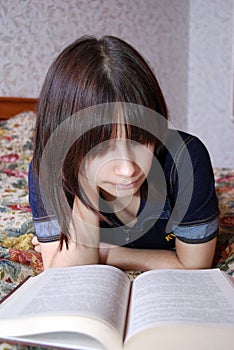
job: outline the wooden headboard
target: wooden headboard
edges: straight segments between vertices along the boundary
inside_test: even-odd
[[[6,119],[8,119],[21,112],[28,111],[35,111],[38,100],[37,98],[33,98],[15,97],[0,97],[0,118],[1,120]]]

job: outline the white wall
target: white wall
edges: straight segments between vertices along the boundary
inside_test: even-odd
[[[234,168],[234,119],[232,119],[232,81],[233,77],[232,64],[233,24],[233,0],[190,0],[190,7],[189,36],[189,58],[188,81],[188,110],[187,121],[188,130],[197,135],[203,140],[211,154],[212,160],[215,166],[231,167]]]
[[[207,146],[211,155],[214,166],[233,167],[231,147],[234,124],[230,121],[231,105],[231,52],[232,34],[231,30],[232,22],[232,0],[102,0],[5,0],[0,2],[0,96],[14,96],[37,97],[39,93],[43,79],[53,58],[67,45],[81,35],[86,34],[94,34],[98,35],[109,34],[117,35],[128,41],[140,51],[149,62],[156,74],[162,87],[168,103],[171,121],[178,128],[192,132],[201,137]],[[217,147],[217,140],[222,139],[221,145]],[[218,45],[215,44],[218,37]]]

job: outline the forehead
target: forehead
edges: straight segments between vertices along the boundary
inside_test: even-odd
[[[133,129],[135,129],[135,133],[136,133],[136,129],[138,129],[138,134],[140,131],[138,126],[138,128],[132,124],[131,123],[132,115],[132,111],[130,110],[126,110],[120,105],[116,105],[118,106],[114,108],[114,112],[112,116],[111,131],[110,139],[116,138],[120,138],[124,139],[131,138],[132,133]]]

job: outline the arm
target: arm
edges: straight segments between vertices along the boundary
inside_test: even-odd
[[[30,164],[29,171],[29,199],[34,219],[36,218],[36,232],[39,239],[42,238],[40,243],[35,236],[32,242],[35,247],[35,250],[41,253],[44,267],[46,269],[50,267],[57,267],[78,265],[98,263],[99,259],[99,252],[98,248],[99,244],[99,218],[76,197],[75,197],[73,205],[72,218],[70,222],[70,237],[68,241],[68,250],[67,248],[65,242],[60,250],[59,234],[60,236],[59,227],[50,231],[50,218],[47,219],[47,213],[44,207],[39,188],[38,178],[32,170],[32,164]],[[80,180],[85,191],[92,204],[96,207],[98,202],[99,195],[96,186],[90,184],[84,176],[80,174]]]
[[[46,269],[50,267],[60,267],[90,264],[96,264],[99,260],[99,251],[98,247],[99,243],[99,220],[95,214],[85,207],[81,201],[76,198],[74,202],[73,211],[73,217],[74,223],[71,228],[71,238],[68,242],[68,250],[64,243],[62,249],[59,248],[60,242],[58,241],[46,243],[41,243],[34,237],[33,243],[37,251],[41,252],[44,268]]]
[[[97,249],[93,249],[83,246],[77,244],[73,242],[69,242],[69,251],[65,246],[60,250],[58,241],[54,242],[46,243],[40,243],[40,251],[42,255],[43,265],[45,269],[52,267],[61,267],[74,266],[88,264],[94,264],[98,263],[98,258]]]
[[[185,243],[176,238],[176,251],[160,250],[156,250],[134,249],[122,247],[111,247],[107,248],[107,246],[102,244],[100,249],[101,257],[101,262],[118,267],[124,270],[133,270],[144,271],[154,269],[195,269],[210,268],[213,260],[216,244],[216,237],[209,242],[197,244],[191,244]]]

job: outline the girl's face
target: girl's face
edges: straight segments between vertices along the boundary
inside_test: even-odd
[[[132,196],[137,193],[149,173],[154,155],[154,145],[143,145],[137,142],[121,137],[102,142],[102,143],[94,148],[86,157],[84,169],[85,175],[92,187],[95,186],[99,188],[101,192],[105,193],[110,196],[116,198],[122,198]]]

